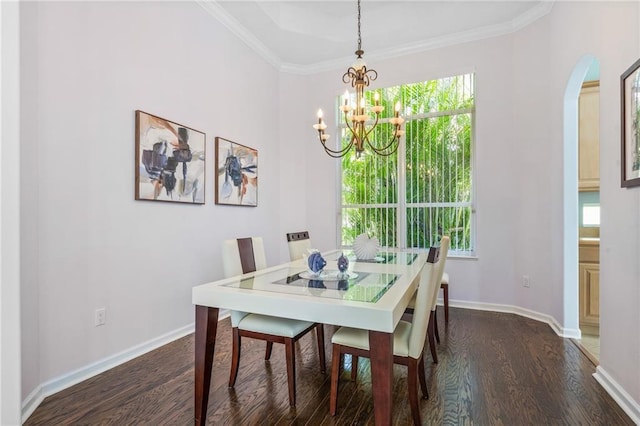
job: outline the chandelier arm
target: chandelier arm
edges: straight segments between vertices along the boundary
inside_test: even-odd
[[[326,153],[335,158],[338,158],[346,154],[353,145],[353,137],[351,140],[349,144],[345,147],[339,150],[334,150],[328,147],[327,147],[326,143],[327,142],[322,140],[321,135],[319,132],[319,139],[324,148],[326,152]]]
[[[351,133],[355,138],[356,133],[355,129],[349,123],[350,120],[348,118],[347,112],[344,113],[345,117],[345,123],[347,128]],[[353,140],[353,137],[352,138]]]
[[[376,118],[375,121],[368,131],[365,132],[364,139],[369,147],[376,153],[380,155],[387,156],[392,154],[397,151],[398,146],[400,141],[400,137],[397,133],[397,130],[399,130],[399,126],[394,124],[394,135],[392,139],[384,146],[379,148],[373,144],[369,138],[369,136],[376,127],[379,121],[379,114],[376,114]],[[385,152],[395,144],[395,147],[389,153],[385,153]]]
[[[334,150],[328,147],[327,147],[325,143],[323,143],[323,147],[326,153],[330,156],[334,158],[338,158],[342,157],[352,148],[353,144],[353,139],[352,139],[347,146],[343,148],[340,150]]]
[[[375,120],[373,124],[369,129],[367,132],[366,127],[364,127],[365,129],[363,137],[363,141],[366,141],[369,146],[373,148],[373,144],[371,142],[369,138],[369,134],[375,129],[378,124],[379,118],[379,114],[376,114]]]
[[[344,84],[350,83],[352,87],[355,87],[355,83],[357,79],[357,70],[354,69],[356,68],[351,67],[350,66],[343,76],[342,79]]]
[[[325,148],[325,153],[331,157],[334,158],[342,158],[348,152],[339,153],[335,153],[332,151]],[[351,148],[351,146],[348,147]]]
[[[367,134],[366,140],[368,144],[373,150],[377,152],[380,151],[384,151],[391,147],[392,145],[396,144],[396,149],[395,147],[394,152],[397,148],[397,145],[399,145],[400,139],[400,135],[398,135],[395,131],[393,137],[389,142],[389,143],[382,147],[377,147],[372,144],[369,139]]]
[[[379,148],[375,147],[367,137],[367,143],[373,152],[379,155],[385,156],[389,156],[395,153],[398,149],[400,140],[398,136],[394,136],[392,140],[386,146]],[[391,150],[387,152],[391,147],[395,144]]]
[[[366,66],[362,68],[364,69],[363,75],[363,79],[366,81],[365,86],[369,86],[370,81],[374,81],[377,79],[378,75],[377,71],[373,69],[367,69]]]

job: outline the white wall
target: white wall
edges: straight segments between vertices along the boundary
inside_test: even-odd
[[[475,144],[477,165],[475,186],[477,193],[478,248],[479,260],[453,260],[449,264],[456,283],[451,289],[451,298],[496,303],[512,303],[514,299],[517,251],[512,249],[515,245],[517,222],[513,217],[513,209],[495,207],[518,204],[520,189],[515,177],[519,164],[502,159],[514,157],[512,94],[514,78],[512,74],[512,37],[501,37],[400,58],[384,62],[368,63],[380,74],[373,87],[385,87],[407,82],[417,82],[461,73],[476,72],[477,131]],[[310,175],[316,179],[309,179],[310,191],[318,195],[318,199],[309,201],[309,222],[330,230],[335,229],[336,215],[328,215],[323,205],[336,205],[331,189],[336,185],[335,161],[325,155],[311,128],[317,107],[323,107],[330,127],[337,122],[332,114],[334,98],[345,90],[340,75],[345,70],[336,70],[309,77],[310,94],[307,108],[309,129],[304,136],[314,141],[307,146],[307,157],[315,159],[308,167]]]
[[[336,246],[336,161],[324,154],[311,127],[318,107],[331,112],[335,97],[343,92],[342,69],[310,76],[280,75],[196,5],[189,2],[169,3],[41,3],[23,5],[22,30],[23,53],[22,116],[22,207],[23,317],[23,397],[46,381],[193,322],[190,287],[221,277],[219,251],[221,239],[249,235],[263,235],[270,265],[288,257],[283,232],[309,229],[316,247],[323,249]],[[452,279],[451,298],[462,302],[513,305],[548,315],[563,325],[562,204],[562,103],[566,83],[576,63],[585,53],[598,57],[601,67],[601,188],[602,216],[601,285],[616,289],[601,292],[601,364],[635,401],[640,401],[640,378],[633,374],[640,359],[638,264],[640,255],[639,190],[619,188],[619,131],[618,77],[640,54],[637,32],[638,3],[557,2],[549,15],[515,34],[369,64],[380,73],[376,88],[475,71],[477,87],[476,181],[478,260],[451,260],[447,266]],[[207,133],[207,204],[200,207],[133,201],[134,109],[142,109]],[[220,136],[257,148],[261,155],[259,208],[222,207],[213,204],[213,137]],[[107,306],[107,326],[93,328],[93,310]],[[532,287],[526,290],[520,283],[523,273],[532,276]]]
[[[23,137],[22,142],[23,280],[23,398],[42,383],[192,323],[191,287],[222,277],[220,249],[222,239],[253,235],[263,235],[270,265],[280,260],[279,252],[286,244],[279,228],[280,181],[278,120],[279,74],[193,2],[39,2],[23,6]],[[134,201],[134,111],[138,108],[207,133],[206,205],[202,206]],[[255,208],[214,205],[214,136],[220,136],[259,149],[259,206]],[[107,325],[93,327],[94,309],[107,308]]]
[[[639,205],[640,189],[620,189],[619,172],[619,75],[638,58],[640,48],[637,35],[638,2],[557,2],[549,15],[514,34],[369,64],[378,71],[380,77],[373,87],[384,87],[405,82],[419,81],[471,71],[475,72],[477,90],[476,181],[478,260],[450,259],[447,267],[452,278],[450,298],[463,303],[484,303],[510,305],[549,316],[562,327],[576,323],[564,317],[563,306],[563,98],[566,86],[574,67],[585,54],[593,54],[601,63],[601,184],[602,224],[601,231],[601,365],[637,404],[640,399],[640,376],[637,369],[640,359],[639,309],[640,295],[638,259],[640,255]],[[334,205],[328,195],[335,186],[334,165],[316,144],[307,145],[307,158],[315,158],[309,165],[309,191],[319,196],[310,200],[307,209],[309,223],[328,229],[335,229],[335,216],[328,215],[323,205]],[[342,69],[309,77],[308,122],[313,123],[313,108],[320,106],[331,112],[334,99],[343,89],[340,77]],[[522,287],[522,275],[529,275],[532,281],[531,288]],[[326,122],[335,124],[335,117],[329,115]],[[309,138],[307,131],[299,139]]]
[[[624,189],[620,187],[620,76],[638,57],[640,49],[636,35],[639,3],[635,2],[588,2],[580,3],[560,2],[555,5],[547,27],[532,26],[530,37],[547,41],[550,48],[547,57],[550,73],[547,85],[550,102],[532,107],[547,110],[547,116],[540,123],[549,122],[549,133],[546,142],[540,134],[541,149],[550,165],[548,171],[542,175],[540,183],[548,192],[549,218],[544,219],[549,224],[548,238],[563,234],[562,221],[562,194],[560,190],[562,179],[562,96],[571,72],[583,56],[589,54],[595,56],[600,63],[600,200],[602,208],[602,223],[600,230],[600,368],[606,371],[636,402],[640,402],[640,376],[637,372],[637,366],[640,361],[640,335],[637,331],[640,320],[637,307],[640,300],[640,287],[638,283],[639,234],[638,229],[640,219],[638,213],[640,189]],[[562,247],[552,243],[549,267],[552,287],[547,290],[556,297],[562,282]],[[560,319],[562,305],[554,302],[551,314]],[[531,267],[541,264],[533,257],[526,260]],[[515,109],[528,108],[524,99]],[[524,237],[530,240],[534,233],[530,230]],[[537,297],[542,300],[547,296],[542,292]]]

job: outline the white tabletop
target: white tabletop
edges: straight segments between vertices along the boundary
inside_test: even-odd
[[[230,309],[283,317],[391,333],[395,328],[418,285],[420,273],[428,255],[424,252],[412,252],[397,250],[384,250],[379,253],[386,263],[376,262],[362,262],[350,258],[349,273],[359,276],[348,284],[352,287],[346,291],[338,290],[334,282],[327,282],[326,288],[314,288],[300,283],[298,274],[307,270],[306,263],[302,260],[291,262],[243,275],[195,286],[192,291],[192,300],[195,305]],[[325,269],[330,277],[337,270],[336,261],[341,251],[333,251],[323,254],[328,263]],[[347,300],[355,294],[367,296],[362,299],[373,299],[369,301]],[[287,285],[286,280],[298,280],[295,284]],[[425,264],[429,269],[432,264]]]

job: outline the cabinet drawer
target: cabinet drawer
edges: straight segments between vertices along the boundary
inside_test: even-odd
[[[588,262],[599,263],[599,246],[587,246],[579,245],[579,262]]]

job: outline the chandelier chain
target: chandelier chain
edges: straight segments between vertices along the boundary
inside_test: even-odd
[[[357,10],[358,10],[358,49],[359,51],[362,50],[361,43],[362,45],[361,34],[361,11],[360,0],[358,0],[357,6],[358,6]]]

